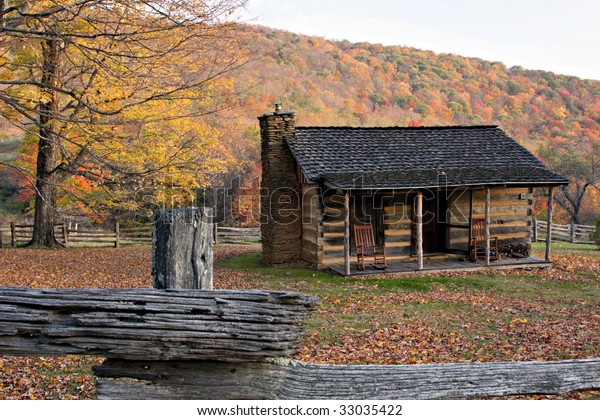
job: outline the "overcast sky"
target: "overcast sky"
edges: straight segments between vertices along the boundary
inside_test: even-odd
[[[335,40],[364,41],[389,45],[400,45],[502,62],[509,66],[519,65],[529,69],[542,70],[600,80],[600,0],[373,0],[249,0],[248,11],[250,22],[303,34],[320,36]]]

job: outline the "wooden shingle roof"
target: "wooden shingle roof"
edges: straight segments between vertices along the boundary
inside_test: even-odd
[[[413,127],[365,128],[343,127],[296,127],[294,138],[287,141],[292,153],[310,182],[323,182],[329,186],[342,189],[411,188],[419,187],[495,185],[561,185],[569,183],[567,179],[552,172],[530,152],[496,126],[481,126],[459,127]]]

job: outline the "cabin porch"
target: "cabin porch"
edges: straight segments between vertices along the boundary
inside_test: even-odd
[[[387,259],[387,270],[371,267],[364,271],[358,270],[356,263],[356,244],[352,242],[351,227],[365,223],[357,214],[355,203],[359,202],[362,213],[368,214],[370,201],[353,199],[357,191],[344,190],[344,200],[338,214],[343,218],[343,224],[336,221],[343,231],[335,231],[335,237],[343,239],[343,245],[329,246],[330,252],[329,257],[321,261],[319,268],[327,267],[345,276],[397,272],[476,271],[490,268],[499,269],[550,267],[550,241],[548,240],[544,259],[527,256],[530,251],[516,251],[528,257],[495,259],[497,255],[511,254],[511,247],[529,247],[531,230],[532,187],[503,186],[502,187],[445,191],[417,190],[402,201],[400,195],[387,194],[391,202],[384,199],[380,205],[373,199],[373,208],[381,209],[379,217],[371,217],[365,222],[373,226],[373,231],[379,227],[379,239],[375,236],[374,244],[384,246]],[[548,218],[552,217],[553,194],[551,187],[548,202]],[[476,249],[477,259],[472,254],[472,249]],[[427,199],[426,194],[434,196]],[[438,197],[447,197],[444,201]]]
[[[550,268],[552,263],[542,258],[530,256],[525,258],[503,258],[494,261],[490,261],[489,266],[485,264],[484,260],[471,261],[468,257],[452,254],[442,254],[424,258],[423,269],[419,270],[417,259],[405,260],[388,260],[387,269],[379,269],[374,267],[368,263],[365,264],[365,270],[358,270],[355,257],[350,265],[350,275],[345,275],[345,268],[343,264],[333,265],[329,267],[334,273],[346,276],[357,276],[400,273],[408,273],[423,274],[443,272],[478,271],[493,269],[491,270]]]

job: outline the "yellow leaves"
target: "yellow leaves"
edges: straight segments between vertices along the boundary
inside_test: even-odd
[[[173,198],[178,203],[193,196],[193,191],[226,170],[224,158],[217,149],[219,134],[206,117],[236,101],[236,81],[229,75],[248,51],[238,47],[242,37],[237,25],[223,24],[231,18],[221,6],[199,1],[179,2],[173,7],[155,9],[139,6],[138,2],[125,2],[99,9],[93,2],[85,2],[75,11],[70,7],[55,9],[41,20],[31,19],[24,23],[36,36],[5,37],[6,48],[12,52],[0,57],[0,80],[14,80],[19,83],[4,89],[20,102],[10,110],[10,104],[0,104],[2,114],[11,116],[19,125],[25,120],[37,121],[35,111],[25,119],[21,113],[23,109],[39,110],[39,104],[55,99],[60,109],[50,121],[60,127],[61,151],[65,158],[77,156],[80,150],[89,150],[92,164],[77,169],[94,172],[92,187],[113,193],[96,196],[96,200],[88,200],[88,190],[82,192],[76,189],[77,185],[67,184],[69,198],[80,196],[82,202],[94,201],[97,206],[93,210],[101,213],[104,207],[113,208],[122,203],[127,210],[138,210],[144,201],[130,193],[145,189],[151,206],[163,194],[165,202]],[[43,41],[49,31],[53,38],[57,32],[65,40],[55,61],[62,69],[53,92],[38,87],[43,75]],[[38,0],[29,4],[30,12],[73,2]],[[155,186],[165,184],[166,178],[177,179],[173,184],[178,193],[151,191]],[[130,185],[133,173],[143,178],[142,185]],[[70,206],[73,202],[57,199],[59,206]],[[235,9],[237,2],[224,2]],[[122,183],[127,184],[122,190],[117,190]],[[9,11],[9,17],[18,13]]]

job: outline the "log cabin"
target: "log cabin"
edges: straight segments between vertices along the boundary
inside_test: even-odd
[[[261,231],[264,263],[271,265],[306,262],[318,269],[330,269],[342,275],[365,274],[357,271],[353,225],[371,225],[377,244],[384,247],[388,263],[385,272],[480,268],[550,264],[550,241],[544,259],[531,257],[533,189],[542,187],[549,191],[549,217],[551,217],[553,187],[568,184],[567,179],[552,172],[530,152],[496,126],[400,127],[296,127],[294,112],[283,111],[278,103],[275,112],[260,115],[262,177],[261,186]],[[470,261],[474,221],[483,219],[485,252],[482,261]],[[493,239],[499,249],[491,249]]]

